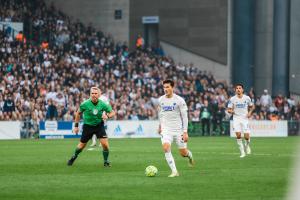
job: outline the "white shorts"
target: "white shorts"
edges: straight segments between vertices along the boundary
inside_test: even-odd
[[[175,139],[178,149],[182,149],[187,148],[187,144],[188,143],[184,142],[183,138],[183,134],[177,135],[166,134],[162,134],[161,136],[161,140],[162,144],[167,143],[171,145],[174,140]]]
[[[247,119],[241,119],[237,118],[239,119],[234,119],[233,122],[233,130],[236,134],[236,132],[245,133],[250,133],[249,122],[249,120]]]

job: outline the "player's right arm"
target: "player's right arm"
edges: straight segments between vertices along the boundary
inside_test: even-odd
[[[233,103],[232,102],[232,98],[231,98],[228,103],[227,110],[228,113],[232,115],[234,114]]]
[[[74,133],[77,134],[78,134],[79,130],[79,126],[78,128],[80,119],[81,113],[79,109],[75,114],[75,119],[74,124],[75,122],[74,129]]]
[[[158,115],[159,123],[158,132],[160,135],[162,130],[161,129],[161,117],[162,119],[161,113],[160,100],[159,98],[159,102],[157,107]]]
[[[74,128],[74,133],[77,134],[78,134],[79,130],[79,124],[81,113],[83,113],[86,109],[85,102],[81,103],[81,104],[79,108],[75,114],[75,118],[74,123],[75,123]]]

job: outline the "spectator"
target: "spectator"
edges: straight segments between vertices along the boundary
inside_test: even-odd
[[[263,110],[268,110],[268,109],[272,104],[272,99],[270,95],[268,94],[268,90],[266,89],[264,89],[264,91],[260,99],[260,105],[261,105]]]
[[[11,95],[8,95],[6,99],[4,100],[3,111],[5,113],[11,113],[15,111],[15,104],[13,100],[12,99]]]
[[[205,135],[210,135],[210,125],[211,113],[211,109],[208,104],[208,100],[204,100],[204,104],[202,108],[201,106],[200,112],[200,115],[202,127],[202,133],[203,137]],[[205,130],[206,128],[206,132]]]
[[[58,116],[57,108],[56,107],[54,104],[52,99],[49,99],[48,102],[47,112],[46,115],[46,119],[51,120],[56,120]]]
[[[213,128],[213,133],[216,134],[216,129],[219,128],[219,135],[224,134],[223,125],[222,123],[225,116],[225,109],[223,105],[224,104],[219,104],[218,107],[217,112],[216,110],[213,114],[212,120]]]

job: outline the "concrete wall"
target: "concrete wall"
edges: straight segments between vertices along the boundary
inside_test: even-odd
[[[219,63],[198,55],[172,45],[166,42],[160,42],[160,43],[167,55],[172,57],[176,63],[188,64],[193,63],[195,67],[197,67],[203,71],[205,71],[212,72],[215,76],[217,80],[225,80],[230,83],[230,71],[228,66]]]
[[[79,0],[54,0],[45,2],[49,4],[53,1],[54,5],[65,13],[75,19],[79,19],[83,23],[87,24],[91,22],[98,30],[101,30],[106,33],[112,35],[115,41],[119,41],[123,42],[124,41],[129,42],[129,4],[130,4],[129,0],[89,0],[85,1]],[[116,9],[122,9],[122,20],[115,20],[114,13]]]
[[[300,95],[300,11],[299,13],[300,5],[300,1],[298,0],[291,0],[291,15],[290,20],[291,18],[290,31],[290,54],[289,61],[290,65],[289,76],[289,84],[290,92],[296,94]]]
[[[191,0],[187,1],[177,0],[151,0],[131,0],[130,5],[130,35],[131,47],[134,45],[137,35],[143,33],[142,16],[159,16],[160,20],[159,25],[159,39],[160,39],[178,47],[223,64],[227,64],[227,1],[221,0]]]

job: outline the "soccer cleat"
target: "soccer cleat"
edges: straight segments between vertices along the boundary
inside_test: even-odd
[[[240,155],[240,158],[244,158],[246,155],[244,152]]]
[[[67,164],[68,166],[72,166],[77,157],[73,156],[72,156],[70,160],[69,160]]]
[[[104,167],[111,167],[111,166],[110,162],[106,161],[108,162],[104,162]]]
[[[246,152],[247,154],[251,154],[251,151],[250,146],[247,146],[246,148]]]
[[[191,167],[194,167],[195,166],[195,162],[193,158],[194,157],[190,158],[189,159],[189,163],[187,164]]]
[[[89,146],[92,147],[94,147],[98,144],[94,143],[93,143]]]
[[[172,172],[168,177],[172,178],[180,176],[179,175],[179,173],[177,172]]]

